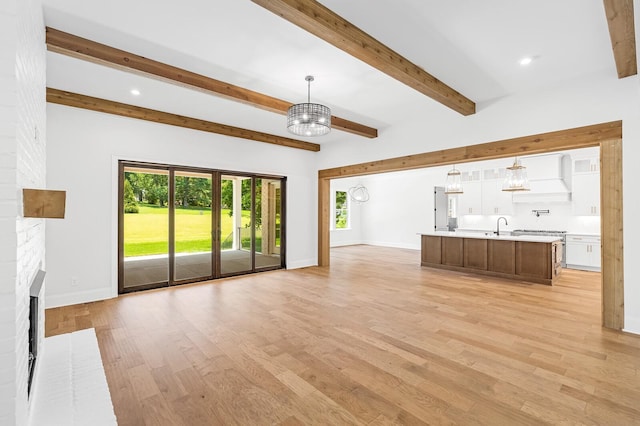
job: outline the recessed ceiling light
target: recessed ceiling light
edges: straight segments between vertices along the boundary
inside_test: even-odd
[[[131,88],[130,93],[135,96],[138,96],[142,93],[137,89],[132,89]]]
[[[531,57],[524,57],[519,61],[520,65],[525,66],[530,64],[533,60],[533,58]]]

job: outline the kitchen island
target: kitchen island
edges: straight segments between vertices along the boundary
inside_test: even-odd
[[[559,237],[523,235],[525,236],[499,235],[488,233],[433,232],[421,234],[421,266],[430,267],[487,275],[551,285],[561,272],[562,252],[562,241]]]

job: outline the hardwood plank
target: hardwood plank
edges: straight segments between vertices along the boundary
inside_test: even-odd
[[[145,399],[160,394],[160,391],[151,373],[146,365],[140,365],[135,367],[128,369],[129,381],[131,382],[134,391],[138,398]]]
[[[475,103],[428,73],[420,67],[363,31],[318,2],[313,0],[251,0],[255,3],[322,39],[338,48],[425,95],[450,108],[464,115],[470,115],[475,113]]]
[[[640,396],[640,337],[600,327],[600,273],[565,270],[553,287],[420,267],[420,251],[364,246],[334,248],[331,268],[315,267],[239,277],[121,296],[115,299],[47,310],[45,324],[48,336],[95,324],[108,383],[119,424],[428,424],[432,423],[473,424],[632,424],[640,420],[637,401]]]
[[[219,396],[218,392],[215,388],[211,388],[205,380],[206,376],[202,376],[194,369],[188,368],[174,374],[177,381],[181,385],[188,391],[192,398],[192,401],[198,401],[197,407],[193,407],[189,416],[198,416],[203,413],[210,416],[214,420],[219,419],[218,423],[235,425],[240,423],[233,414],[231,406]],[[170,405],[170,402],[160,401],[157,405]]]
[[[601,211],[602,277],[603,284],[602,289],[602,325],[609,328],[620,329],[624,328],[624,278],[623,223],[623,196],[622,141],[619,139],[602,143],[600,149],[601,165],[601,196],[600,207]]]
[[[182,384],[178,380],[171,370],[166,365],[161,367],[152,369],[151,374],[156,386],[165,400],[168,401],[174,401],[182,399],[189,396],[189,394]]]
[[[181,127],[239,138],[299,149],[307,150],[315,152],[320,151],[320,145],[298,140],[217,123],[146,108],[60,90],[52,88],[47,88],[47,102],[132,118]]]
[[[96,63],[123,71],[136,73],[200,91],[243,103],[269,111],[286,115],[288,108],[294,103],[286,101],[215,79],[122,50],[55,29],[50,27],[46,27],[46,41],[48,50],[54,52]],[[377,138],[377,129],[339,117],[332,116],[332,128],[368,138]]]
[[[603,0],[616,67],[619,79],[637,74],[637,64],[633,0]]]

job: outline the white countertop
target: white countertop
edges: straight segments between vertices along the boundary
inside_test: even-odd
[[[549,243],[562,240],[562,237],[552,236],[524,235],[519,236],[507,235],[501,235],[499,236],[489,232],[488,235],[476,232],[468,232],[470,233],[460,232],[434,231],[433,232],[419,233],[419,235],[437,236],[446,237],[466,238],[487,239],[498,240],[515,241],[534,242]]]
[[[463,232],[461,233],[470,232],[476,233],[481,232],[491,232],[493,231],[488,229],[472,228],[456,228],[456,232]],[[507,233],[513,232],[509,229],[505,229],[503,230],[501,226],[501,232],[503,231]]]

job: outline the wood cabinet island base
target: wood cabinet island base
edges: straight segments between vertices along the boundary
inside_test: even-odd
[[[421,234],[421,266],[437,268],[469,273],[473,273],[529,282],[551,285],[561,272],[562,252],[562,244],[561,240],[553,241],[532,241],[531,238],[513,237],[509,238],[495,237],[482,238],[459,235],[452,233]]]

